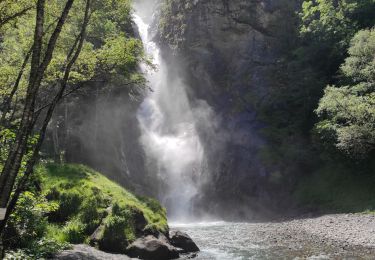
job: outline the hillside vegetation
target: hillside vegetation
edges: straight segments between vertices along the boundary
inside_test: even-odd
[[[157,201],[149,198],[137,196],[111,181],[101,174],[87,167],[80,165],[74,165],[42,164],[37,167],[36,172],[37,179],[36,184],[41,190],[27,192],[21,197],[20,202],[10,220],[5,240],[10,248],[23,248],[30,257],[44,257],[69,244],[87,243],[109,252],[124,253],[128,245],[137,238],[145,234],[166,233],[168,229],[166,211]]]

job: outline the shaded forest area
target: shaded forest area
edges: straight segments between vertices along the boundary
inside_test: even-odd
[[[49,133],[50,123],[56,109],[63,100],[67,100],[79,91],[84,94],[93,91],[91,87],[99,84],[105,88],[111,83],[130,92],[142,89],[144,85],[143,77],[137,71],[139,62],[146,61],[141,41],[134,37],[131,19],[131,2],[127,0],[121,1],[70,0],[66,1],[21,1],[5,0],[0,2],[0,33],[1,37],[0,78],[1,83],[0,96],[1,104],[0,145],[0,208],[7,208],[5,219],[0,221],[0,236],[6,248],[28,248],[34,257],[45,257],[65,244],[67,237],[57,240],[47,235],[49,213],[60,208],[73,211],[74,207],[81,207],[83,197],[73,194],[65,193],[53,199],[46,200],[48,190],[42,183],[42,176],[34,172],[34,168],[38,163],[53,160],[61,162],[63,151],[59,154],[46,148],[42,154],[43,143]],[[85,228],[75,226],[71,229],[84,233]],[[0,251],[3,255],[3,243],[1,243]]]
[[[297,183],[297,189],[293,191],[301,206],[332,211],[353,211],[374,210],[375,136],[375,83],[374,79],[375,53],[374,32],[375,18],[375,1],[340,1],[318,0],[316,1],[303,1],[300,13],[296,16],[298,28],[294,42],[275,73],[275,82],[279,82],[271,93],[271,98],[266,100],[261,110],[263,119],[271,126],[265,129],[265,134],[271,141],[271,149],[263,151],[266,161],[271,165],[279,165],[283,172],[274,177]]]

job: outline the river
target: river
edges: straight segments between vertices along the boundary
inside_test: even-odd
[[[195,259],[200,260],[238,260],[261,259],[375,259],[373,250],[357,247],[349,246],[344,243],[340,243],[336,244],[323,238],[313,237],[294,230],[291,223],[294,222],[262,223],[240,223],[218,222],[205,222],[207,223],[184,224],[172,224],[170,228],[180,230],[189,234],[196,243],[200,247],[201,251]]]

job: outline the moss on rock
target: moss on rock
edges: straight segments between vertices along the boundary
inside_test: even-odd
[[[121,253],[125,252],[127,245],[146,233],[153,232],[168,233],[166,210],[156,200],[135,195],[99,173],[85,166],[68,164],[61,165],[55,164],[44,164],[37,167],[36,171],[40,175],[42,182],[42,189],[47,199],[59,204],[59,209],[49,215],[50,231],[48,235],[62,242],[77,243],[87,242],[97,245],[100,249],[111,252]]]

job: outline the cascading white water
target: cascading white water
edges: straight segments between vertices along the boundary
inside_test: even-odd
[[[204,152],[198,135],[196,129],[193,113],[188,100],[185,87],[182,81],[178,75],[170,75],[167,64],[162,60],[158,46],[149,38],[149,25],[144,22],[141,17],[135,14],[134,21],[138,27],[147,54],[151,56],[153,63],[157,66],[156,70],[148,70],[147,65],[141,65],[152,90],[148,95],[142,104],[138,114],[138,118],[142,132],[141,140],[148,158],[156,162],[157,168],[155,171],[161,181],[166,184],[166,190],[159,194],[159,198],[167,208],[169,217],[175,221],[181,221],[189,219],[191,216],[192,199],[199,193],[199,183],[204,157]]]

